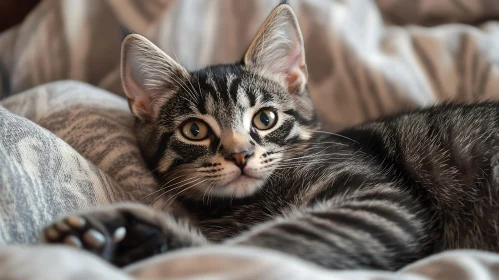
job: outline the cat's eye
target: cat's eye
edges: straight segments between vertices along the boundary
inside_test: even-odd
[[[277,120],[277,116],[275,111],[271,109],[263,109],[258,112],[258,113],[254,115],[253,120],[253,126],[260,130],[267,130],[271,128],[276,124]]]
[[[205,139],[209,134],[210,130],[209,128],[203,121],[199,120],[189,120],[182,125],[181,130],[183,136],[190,140],[196,141],[200,141]]]

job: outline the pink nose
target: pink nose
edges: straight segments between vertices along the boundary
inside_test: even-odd
[[[251,157],[253,154],[253,152],[249,151],[245,151],[243,152],[230,154],[227,159],[232,161],[241,169],[243,169],[245,166],[247,162],[247,159]]]

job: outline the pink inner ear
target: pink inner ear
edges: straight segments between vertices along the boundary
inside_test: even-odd
[[[288,65],[289,65],[291,69],[301,67],[304,63],[302,60],[302,51],[301,46],[296,42],[298,41],[294,40],[292,45],[291,50],[288,56]]]
[[[297,92],[303,82],[301,78],[302,78],[302,74],[301,76],[300,73],[296,71],[292,71],[290,72],[289,72],[286,78],[287,86],[288,84],[288,92],[293,94]]]
[[[137,100],[135,105],[139,110],[147,112],[149,108],[149,107],[145,102],[144,100]]]
[[[124,81],[127,87],[127,93],[130,106],[134,114],[139,116],[148,118],[152,117],[151,106],[151,101],[148,94],[137,82],[132,75],[131,68],[127,66],[125,77],[124,76],[125,81]]]
[[[301,86],[305,81],[303,80],[307,76],[305,64],[303,60],[303,55],[301,45],[297,43],[299,41],[294,39],[293,44],[290,52],[288,56],[288,61],[289,69],[286,77],[286,81],[288,86],[288,93],[295,93]]]

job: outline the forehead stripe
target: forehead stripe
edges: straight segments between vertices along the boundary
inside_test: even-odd
[[[217,90],[213,83],[212,84],[213,80],[211,77],[206,77],[205,75],[204,79],[200,80],[200,84],[201,88],[205,89],[205,92],[206,90],[208,94],[212,96],[214,101],[218,102],[220,100],[220,96],[217,95]],[[203,100],[206,98],[202,98]]]
[[[234,103],[237,104],[237,95],[240,83],[241,83],[241,79],[240,77],[236,77],[235,80],[233,80],[230,86],[229,91],[230,96]]]
[[[206,114],[208,113],[206,107],[206,99],[203,95],[202,92],[197,93],[202,96],[199,97],[201,98],[197,98],[195,102],[196,108],[201,114]],[[201,88],[205,88],[206,82],[206,76],[201,76],[199,73],[198,75],[196,78],[198,78],[194,81],[198,84],[197,85],[198,90],[201,90]]]
[[[246,93],[248,97],[250,102],[250,106],[253,107],[256,105],[256,97],[254,92],[249,88],[246,91]]]

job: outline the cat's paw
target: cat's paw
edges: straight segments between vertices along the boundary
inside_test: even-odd
[[[132,204],[123,204],[68,216],[56,222],[45,229],[42,234],[44,242],[51,244],[64,244],[81,248],[98,255],[118,266],[123,266],[160,253],[203,243],[204,239],[195,232],[186,227],[181,225],[171,217],[144,206]]]
[[[89,214],[73,215],[60,220],[49,226],[44,230],[42,235],[44,242],[49,243],[63,244],[84,249],[102,256],[105,252],[113,249],[114,245],[122,241],[125,237],[127,233],[127,229],[124,225],[122,226],[116,225],[111,228],[105,226],[105,222],[110,222],[105,219],[101,221],[102,217],[98,217],[98,213],[87,213]],[[92,218],[88,219],[87,215],[88,215]],[[97,217],[91,217],[97,215]]]

